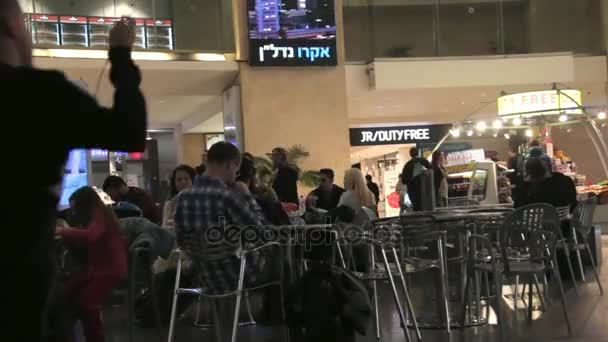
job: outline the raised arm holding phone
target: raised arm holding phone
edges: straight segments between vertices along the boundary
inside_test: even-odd
[[[145,149],[146,125],[146,107],[144,98],[139,88],[142,76],[131,58],[131,48],[134,38],[131,20],[124,19],[116,23],[110,34],[109,58],[111,65],[109,76],[114,88],[114,105],[110,108],[100,106],[96,100],[70,81],[60,72],[36,69],[32,65],[31,35],[25,27],[23,14],[16,0],[0,0],[0,101],[6,130],[2,137],[3,146],[8,149],[1,169],[3,177],[19,180],[6,182],[5,194],[9,195],[3,209],[10,224],[5,236],[9,246],[3,259],[10,260],[9,274],[18,281],[19,294],[9,293],[2,301],[9,315],[6,324],[19,332],[18,341],[39,341],[43,339],[42,331],[48,294],[54,283],[54,228],[63,168],[70,150],[76,148],[101,148],[139,153]],[[75,58],[72,63],[76,66],[82,61]]]

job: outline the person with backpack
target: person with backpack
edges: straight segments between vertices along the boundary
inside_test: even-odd
[[[431,164],[425,159],[419,156],[420,152],[418,148],[414,147],[409,150],[411,158],[405,165],[402,172],[402,183],[407,186],[407,192],[414,211],[420,211],[422,206],[421,187],[419,175],[424,171],[432,168]]]

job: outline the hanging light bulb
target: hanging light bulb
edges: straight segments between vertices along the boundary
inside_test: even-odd
[[[473,136],[474,133],[473,130],[469,129],[466,134],[467,134],[468,138],[469,137]]]
[[[533,136],[533,132],[532,129],[527,129],[525,132],[525,136],[527,137],[531,137]]]
[[[563,114],[559,116],[559,120],[560,122],[564,122],[568,121],[568,116],[564,114]]]
[[[603,120],[606,119],[607,115],[606,117],[606,112],[602,111],[603,112],[599,112],[597,115],[597,117],[599,120]]]
[[[460,137],[461,131],[460,133],[460,128],[455,128],[450,131],[452,136],[455,138],[456,138]]]
[[[503,124],[504,123],[500,120],[495,120],[493,123],[493,127],[494,129],[498,129],[502,128]]]
[[[476,129],[479,131],[484,132],[487,127],[486,123],[483,121],[481,121],[476,124]]]
[[[510,134],[509,133],[505,133],[504,135],[505,139],[509,140],[510,138]]]
[[[499,135],[498,134],[496,131],[493,135],[494,139],[495,138]]]
[[[513,125],[516,126],[520,126],[522,123],[522,119],[519,117],[517,117],[513,119]]]

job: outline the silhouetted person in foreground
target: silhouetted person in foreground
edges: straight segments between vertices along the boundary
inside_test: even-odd
[[[4,133],[2,143],[11,150],[2,174],[5,180],[19,167],[19,182],[6,182],[5,194],[11,194],[2,207],[12,227],[6,230],[4,237],[10,246],[3,259],[10,268],[4,270],[15,282],[13,290],[5,294],[2,303],[6,314],[2,325],[13,328],[7,332],[17,334],[18,338],[6,340],[42,341],[48,295],[55,286],[54,226],[61,186],[62,170],[70,150],[76,148],[101,148],[139,153],[145,149],[146,125],[146,111],[144,99],[139,89],[140,73],[132,61],[130,55],[134,34],[125,21],[119,21],[110,33],[110,78],[115,88],[113,109],[101,107],[95,99],[71,82],[60,72],[32,68],[32,39],[24,24],[24,16],[16,0],[0,0],[0,96],[3,112],[10,120],[10,127],[20,138]]]

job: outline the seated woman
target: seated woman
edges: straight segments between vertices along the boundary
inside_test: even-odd
[[[94,189],[86,186],[76,191],[70,198],[70,203],[77,228],[56,228],[56,234],[62,237],[67,245],[86,249],[86,264],[84,268],[71,276],[65,284],[65,291],[68,298],[74,302],[78,312],[78,316],[82,322],[87,342],[104,342],[104,335],[102,323],[100,316],[102,305],[113,288],[126,280],[127,276],[127,251],[125,242],[121,237],[118,221],[113,211],[105,206]]]
[[[361,207],[366,207],[370,209],[375,213],[377,213],[377,208],[375,198],[372,192],[368,188],[365,180],[360,170],[355,168],[351,168],[345,172],[344,181],[344,187],[346,191],[343,193],[337,207],[344,206],[350,207],[355,213],[358,212]]]
[[[180,165],[173,170],[170,181],[171,192],[170,193],[170,198],[165,203],[163,211],[162,226],[166,228],[174,228],[174,221],[176,205],[176,196],[183,190],[192,187],[196,174],[195,169],[187,165]]]

